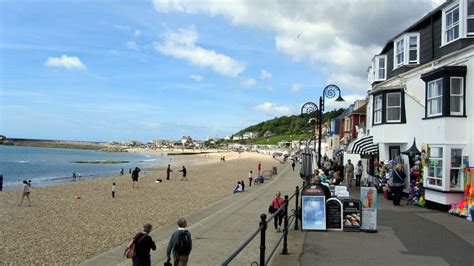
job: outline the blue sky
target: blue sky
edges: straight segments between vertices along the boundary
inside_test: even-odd
[[[306,1],[217,1],[43,1],[1,1],[1,47],[0,134],[12,137],[90,140],[148,140],[162,138],[177,139],[186,134],[198,139],[209,137],[229,135],[245,127],[277,116],[297,114],[303,102],[317,100],[324,86],[333,82],[340,87],[346,102],[340,106],[328,100],[326,110],[347,105],[356,99],[365,97],[368,86],[365,73],[371,59],[387,41],[434,7],[439,1],[405,1],[405,6],[399,7],[391,1],[318,1],[314,3]],[[335,15],[343,3],[346,13]]]

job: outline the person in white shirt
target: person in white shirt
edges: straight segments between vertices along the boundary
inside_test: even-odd
[[[26,197],[28,204],[28,206],[31,206],[30,200],[29,195],[30,197],[31,190],[29,185],[27,181],[25,180],[23,180],[23,184],[22,197],[21,202],[17,205],[20,206],[21,206],[23,202],[23,201]]]

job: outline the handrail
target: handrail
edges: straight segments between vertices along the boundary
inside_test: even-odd
[[[299,206],[298,202],[300,193],[300,188],[297,186],[294,193],[291,196],[285,195],[285,203],[276,211],[269,217],[263,212],[260,216],[260,220],[259,225],[255,232],[251,234],[249,238],[242,243],[222,264],[222,266],[226,266],[246,248],[256,237],[260,232],[260,251],[259,262],[253,262],[252,265],[256,264],[261,266],[268,264],[275,252],[278,247],[283,239],[283,245],[282,254],[284,255],[288,254],[287,243],[288,228],[295,222],[294,230],[298,230],[298,210]],[[279,215],[283,212],[284,218],[284,227],[282,237],[281,235],[276,244],[272,249],[268,257],[265,256],[266,244],[266,232],[268,223],[278,215]],[[295,203],[295,209],[291,210],[292,214],[288,216],[288,210],[289,202],[294,198],[296,198]]]

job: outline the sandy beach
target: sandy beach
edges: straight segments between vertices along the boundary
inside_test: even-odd
[[[191,181],[181,181],[180,165],[172,165],[173,172],[170,181],[165,180],[165,165],[157,165],[157,170],[140,174],[139,189],[132,189],[129,175],[44,187],[33,188],[31,196],[32,207],[17,207],[20,196],[20,190],[5,191],[0,193],[0,223],[3,227],[0,231],[0,262],[10,264],[77,264],[82,261],[123,243],[134,235],[144,223],[152,223],[155,230],[159,230],[160,226],[174,221],[230,195],[238,180],[243,180],[248,183],[248,170],[256,171],[258,161],[262,161],[262,170],[269,170],[273,166],[281,165],[269,156],[251,153],[228,153],[220,154],[196,155],[189,156],[189,161],[194,161],[193,165],[188,166],[188,177]],[[117,190],[115,200],[111,196],[112,181],[116,183]],[[219,162],[220,155],[226,155],[226,162]],[[160,177],[164,182],[160,184],[153,182]],[[203,160],[196,160],[197,155]]]

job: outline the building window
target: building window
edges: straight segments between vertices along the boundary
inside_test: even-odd
[[[374,124],[381,124],[382,122],[382,95],[379,95],[374,97]]]
[[[385,80],[386,78],[386,56],[383,56],[378,58],[378,74],[377,79],[380,80]]]
[[[395,58],[394,63],[395,61],[395,67],[398,67],[404,64],[404,39],[401,39],[395,43]]]
[[[452,8],[446,11],[444,17],[446,22],[444,33],[446,43],[449,43],[459,38],[459,30],[460,32],[459,25],[459,5],[457,5]]]
[[[450,114],[453,115],[463,115],[463,87],[464,89],[463,82],[463,77],[451,77],[450,80]]]
[[[401,67],[399,66],[410,64],[419,64],[419,54],[420,44],[419,46],[420,37],[419,33],[407,33],[395,40],[394,45],[394,68]]]
[[[474,35],[474,0],[467,0],[467,35]]]
[[[441,187],[443,182],[443,148],[441,147],[430,147],[432,146],[428,147],[428,152],[429,160],[427,177],[428,185]]]
[[[387,93],[386,96],[386,121],[389,122],[400,122],[401,120],[401,93],[397,92],[393,93]]]
[[[442,78],[428,82],[427,101],[427,114],[429,117],[442,115],[443,91],[443,79]]]
[[[451,150],[450,177],[450,188],[458,189],[462,189],[461,185],[462,183],[463,176],[462,161],[462,149],[458,148],[452,148]]]

